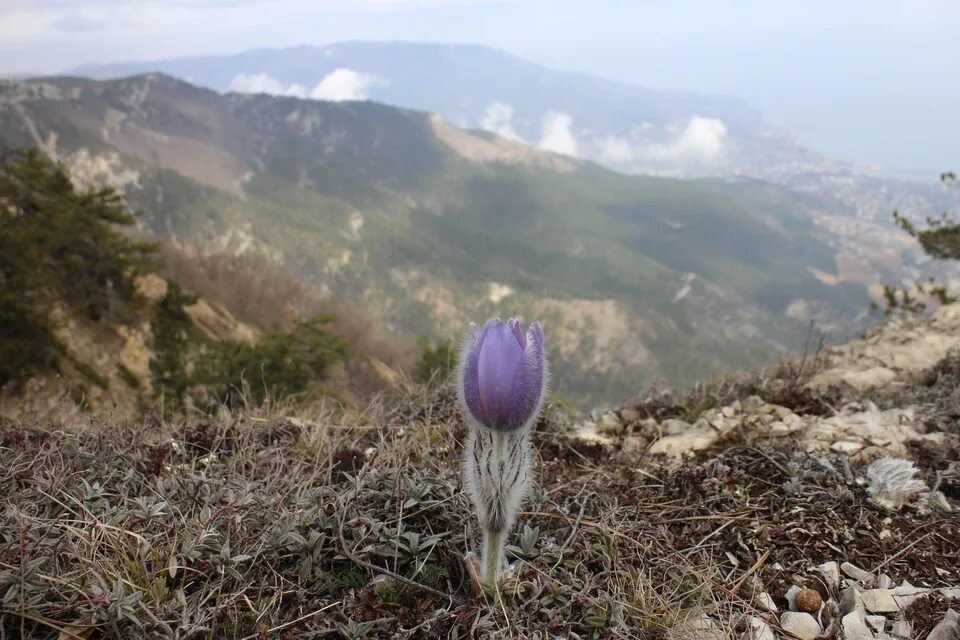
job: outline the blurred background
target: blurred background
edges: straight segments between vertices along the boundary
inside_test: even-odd
[[[543,321],[553,365],[555,398],[582,409],[621,401],[655,385],[680,386],[857,335],[886,314],[923,313],[947,300],[956,278],[956,227],[924,220],[960,210],[960,192],[945,173],[956,168],[960,6],[950,2],[742,3],[368,0],[330,2],[234,0],[129,1],[6,0],[0,4],[0,145],[5,152],[0,200],[9,204],[0,230],[3,303],[0,381],[15,396],[32,384],[67,392],[80,403],[179,409],[308,393],[351,400],[409,379],[447,376],[466,325],[496,315]]]

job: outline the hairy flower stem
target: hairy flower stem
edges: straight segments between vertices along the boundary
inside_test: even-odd
[[[484,531],[484,554],[483,561],[485,582],[489,585],[494,587],[498,584],[499,574],[499,570],[501,563],[503,536],[501,532]]]
[[[465,455],[465,479],[484,534],[481,558],[482,581],[489,586],[496,586],[500,577],[500,572],[504,564],[504,545],[528,486],[530,461],[530,448],[529,427],[507,432],[493,430],[471,423]]]

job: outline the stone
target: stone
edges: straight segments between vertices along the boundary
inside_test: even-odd
[[[725,640],[725,635],[722,630],[713,619],[701,612],[695,612],[673,628],[668,634],[669,640]]]
[[[723,434],[728,433],[740,424],[737,420],[718,416],[710,420],[709,424],[718,431]]]
[[[595,422],[586,421],[576,425],[575,429],[576,433],[576,437],[580,440],[591,443],[598,444],[605,446],[610,446],[614,444],[614,439],[610,436],[599,431]]]
[[[845,455],[852,456],[861,451],[865,446],[863,442],[845,440],[843,441],[837,441],[830,445],[831,451]]]
[[[946,613],[943,619],[927,636],[926,640],[956,640],[960,639],[960,615],[954,609],[949,609]]]
[[[905,580],[901,585],[892,590],[893,597],[900,609],[906,609],[918,599],[928,594],[931,591],[928,589],[915,587]]]
[[[817,388],[824,388],[845,383],[858,390],[864,390],[872,387],[885,385],[896,379],[895,371],[885,367],[874,367],[863,371],[855,371],[840,369],[834,369],[826,371],[815,376],[808,385]]]
[[[872,586],[874,579],[872,574],[857,567],[851,563],[847,562],[843,562],[840,567],[842,572],[849,577],[860,582],[864,586]]]
[[[623,429],[623,424],[619,416],[615,412],[609,411],[601,415],[596,423],[596,428],[598,432],[606,434],[619,434]]]
[[[780,621],[781,627],[786,631],[803,640],[814,640],[822,633],[822,629],[816,619],[808,613],[791,611],[783,612]]]
[[[866,615],[866,623],[873,631],[878,633],[883,632],[886,624],[886,618],[881,615]]]
[[[679,435],[689,430],[691,426],[688,422],[678,419],[667,419],[661,423],[661,429],[664,435]]]
[[[638,422],[641,416],[640,412],[635,409],[625,408],[619,411],[621,421],[625,424],[632,424]]]
[[[746,630],[741,637],[741,640],[776,640],[774,633],[767,623],[759,618],[752,616],[748,616],[745,622]]]
[[[860,595],[865,609],[871,613],[892,613],[900,610],[900,606],[894,597],[894,591],[890,589],[872,589],[864,591]]]
[[[788,426],[784,423],[780,421],[775,421],[769,424],[769,430],[771,435],[781,436],[782,435],[786,435],[794,431]]]
[[[842,617],[841,624],[845,640],[874,640],[874,636],[857,611],[852,611]]]
[[[834,561],[829,561],[818,566],[818,569],[823,577],[825,585],[832,591],[839,589],[840,583],[840,571],[838,563]]]
[[[778,612],[778,608],[773,599],[767,592],[762,592],[756,596],[754,603],[759,609],[774,613]]]
[[[886,574],[880,574],[877,578],[877,587],[883,589],[891,589],[896,585],[890,576]]]
[[[902,620],[893,623],[890,630],[891,635],[897,638],[909,639],[913,637],[913,631],[912,626],[909,622]]]
[[[719,433],[708,425],[704,427],[695,426],[681,434],[664,436],[652,444],[648,450],[649,454],[654,455],[661,454],[678,457],[693,452],[705,449],[714,444],[719,439]]]
[[[843,615],[853,612],[857,612],[861,615],[865,615],[865,608],[859,592],[854,586],[850,586],[842,592],[841,596],[840,609]]]
[[[942,588],[938,590],[942,597],[949,600],[960,599],[960,588]]]
[[[771,412],[773,408],[758,396],[754,395],[746,398],[742,403],[742,408],[745,412],[754,414],[767,413]]]
[[[796,608],[795,600],[796,596],[800,591],[801,589],[799,586],[793,585],[787,591],[784,596],[788,603],[788,608],[792,610]]]

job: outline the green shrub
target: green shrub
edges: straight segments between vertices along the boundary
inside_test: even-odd
[[[435,344],[425,337],[421,337],[418,341],[418,345],[421,354],[417,369],[417,375],[423,381],[427,381],[435,377],[441,380],[447,379],[456,367],[457,359],[457,351],[453,344],[450,340],[442,340]]]
[[[136,277],[152,267],[150,245],[132,239],[120,231],[121,227],[133,225],[135,219],[112,189],[80,191],[74,188],[63,168],[47,159],[35,150],[12,150],[0,155],[0,384],[15,380],[22,380],[39,371],[53,367],[59,353],[52,319],[54,308],[59,305],[92,321],[108,318],[121,320],[130,318],[141,306],[135,283]]]
[[[291,331],[274,331],[263,336],[253,345],[232,341],[211,344],[202,366],[198,369],[197,382],[205,387],[215,401],[234,405],[244,399],[246,392],[255,404],[261,404],[268,398],[280,398],[305,392],[314,384],[326,378],[330,366],[343,361],[348,351],[348,344],[340,337],[327,329],[334,316],[320,315],[296,324]]]
[[[183,401],[192,384],[191,376],[188,369],[189,362],[205,338],[184,308],[196,302],[197,297],[184,291],[175,283],[169,281],[166,293],[157,303],[151,323],[151,330],[153,338],[153,355],[149,363],[154,393],[160,400],[165,411],[173,411],[182,407]]]
[[[935,259],[948,260],[960,260],[960,224],[945,212],[939,217],[927,217],[926,228],[920,228],[896,210],[893,214],[894,220],[901,228],[918,241],[925,253]],[[945,284],[938,284],[932,277],[927,283],[918,282],[912,287],[886,285],[883,292],[885,305],[884,312],[886,316],[899,315],[920,315],[928,309],[924,299],[933,300],[942,305],[956,302],[959,298],[950,292]],[[956,176],[952,171],[941,174],[941,180],[946,187],[953,187],[957,185]],[[870,307],[876,310],[880,306],[873,302]]]

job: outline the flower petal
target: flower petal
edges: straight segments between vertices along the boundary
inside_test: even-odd
[[[487,420],[485,424],[489,427],[502,429],[511,410],[515,393],[515,385],[524,356],[524,352],[517,340],[513,330],[510,326],[497,319],[488,323],[484,330],[483,342],[479,349],[478,367],[477,365],[480,400]]]
[[[544,341],[543,333],[539,323],[535,321],[527,331],[525,343],[526,347],[517,378],[510,412],[506,421],[512,430],[518,428],[533,418],[542,401],[545,387],[546,367],[543,347]]]
[[[488,421],[484,410],[480,393],[478,370],[478,363],[480,350],[483,344],[486,333],[486,327],[481,331],[476,324],[471,322],[467,336],[463,343],[460,354],[460,378],[459,385],[465,407],[477,422],[484,424]]]

